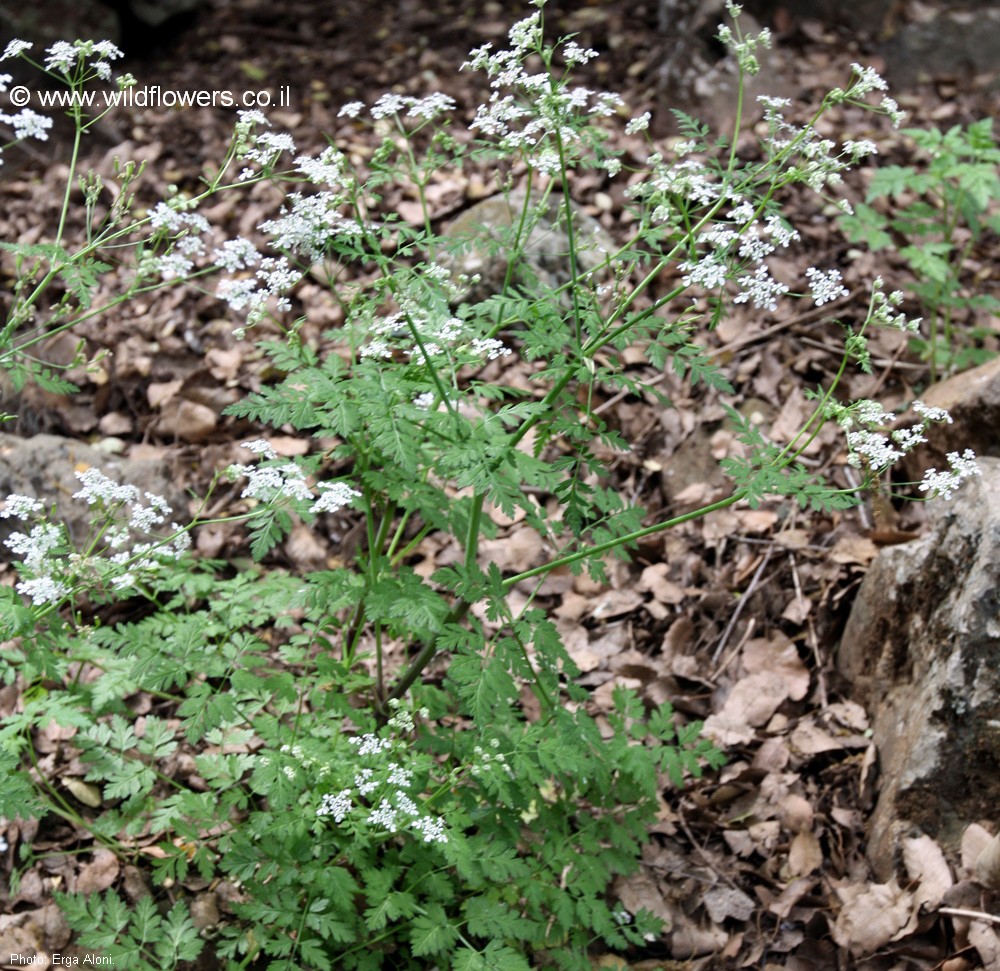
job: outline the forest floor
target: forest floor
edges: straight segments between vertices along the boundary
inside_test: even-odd
[[[559,576],[541,590],[599,711],[617,684],[631,685],[650,703],[670,700],[685,718],[713,719],[729,765],[680,791],[664,788],[662,816],[637,877],[611,889],[631,911],[643,906],[664,917],[670,932],[631,962],[634,968],[950,968],[978,968],[980,959],[944,915],[918,915],[899,939],[868,953],[864,923],[843,917],[850,908],[893,905],[892,890],[865,899],[875,882],[865,858],[865,824],[879,780],[868,715],[836,672],[836,648],[854,594],[881,541],[922,529],[921,509],[901,508],[891,536],[875,531],[870,508],[823,516],[775,500],[755,509],[734,507],[649,540],[631,562],[612,563],[610,587]],[[295,133],[301,152],[320,148],[326,139],[363,155],[374,134],[337,115],[341,104],[391,91],[450,94],[467,122],[485,93],[482,79],[457,70],[471,48],[503,41],[507,26],[526,12],[510,3],[398,3],[229,0],[211,5],[168,46],[126,65],[145,86],[228,91],[289,86],[291,105],[268,112],[274,124]],[[102,378],[80,373],[81,392],[69,398],[27,394],[18,434],[47,431],[84,440],[121,439],[127,454],[163,458],[181,487],[202,494],[216,470],[245,459],[238,446],[256,430],[220,414],[223,407],[261,386],[262,362],[252,343],[231,336],[235,323],[214,296],[177,288],[89,323],[80,332],[91,354],[104,347],[115,354]],[[850,296],[819,312],[792,317],[741,310],[701,338],[737,391],[726,399],[782,441],[810,411],[803,391],[829,383],[841,361],[841,325],[864,319],[871,279],[881,274],[889,289],[908,289],[905,263],[892,251],[874,255],[849,244],[830,212],[804,193],[788,196],[786,212],[802,235],[796,266],[840,267]],[[611,477],[633,501],[661,518],[727,494],[717,462],[734,446],[717,393],[690,387],[636,359],[633,374],[670,395],[672,410],[648,396],[608,394],[598,408],[633,448],[608,457]],[[171,183],[194,188],[207,162],[221,159],[230,140],[232,111],[148,109],[116,110],[94,132],[88,163],[105,172],[116,155],[148,161],[140,198],[152,204]],[[603,52],[581,82],[619,92],[635,114],[657,110],[656,67],[659,50],[654,4],[574,5],[564,1],[550,16],[551,27]],[[852,61],[880,68],[876,39],[785,14],[778,20],[774,55],[778,90],[808,111],[829,88],[847,83]],[[24,239],[56,221],[66,162],[41,156],[18,163],[12,155],[0,185],[0,239]],[[843,393],[900,408],[930,382],[928,368],[898,334],[874,337],[874,374],[848,376]],[[913,126],[967,124],[996,108],[978,79],[946,76],[894,94]],[[574,197],[616,239],[629,234],[622,191],[593,177],[572,183]],[[842,136],[877,139],[881,153],[848,180],[847,198],[861,200],[874,164],[905,164],[914,157],[906,137],[865,117],[865,129]],[[341,534],[297,532],[272,562],[291,571],[340,562]],[[505,571],[529,570],[545,556],[520,524],[505,524],[489,551]],[[64,889],[94,889],[124,878],[114,863],[75,852],[63,858],[59,873]],[[443,221],[494,189],[474,172],[436,187],[434,218]],[[338,323],[336,310],[311,282],[298,291],[292,315],[307,314],[306,337],[322,344],[322,331]],[[218,218],[246,236],[277,207],[276,190],[260,187],[241,208],[218,209]],[[23,874],[19,889],[0,908],[23,914],[48,905],[54,870]],[[807,453],[816,469],[843,470],[844,443],[830,430]],[[245,555],[245,537],[235,528],[200,541],[202,551],[218,557]],[[767,696],[753,714],[736,717],[733,700],[767,683]],[[51,852],[81,836],[67,827],[45,832]],[[621,146],[641,160],[647,151],[638,135]],[[997,266],[997,240],[974,257]],[[978,345],[996,351],[996,336]]]

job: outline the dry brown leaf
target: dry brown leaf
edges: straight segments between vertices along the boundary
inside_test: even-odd
[[[976,880],[985,887],[991,890],[1000,890],[1000,834],[992,838],[979,855],[976,861],[974,872]]]
[[[214,378],[227,384],[236,380],[245,357],[240,347],[235,347],[230,349],[216,348],[210,348],[205,355],[205,359],[211,374]]]
[[[103,436],[128,436],[133,432],[134,428],[133,418],[121,411],[111,411],[102,416],[98,423],[98,429]]]
[[[993,838],[993,834],[977,823],[972,823],[964,830],[961,843],[961,860],[963,869],[969,874],[973,872],[979,857]]]
[[[591,610],[591,616],[596,620],[604,620],[625,615],[631,613],[644,603],[644,596],[635,589],[610,590],[606,591],[598,597]]]
[[[856,535],[849,535],[840,537],[830,552],[830,557],[835,563],[844,564],[859,564],[863,566],[868,566],[877,554],[878,549],[875,543],[867,537]]]
[[[697,924],[680,908],[674,908],[673,929],[670,946],[673,957],[683,960],[717,952],[727,943],[728,933],[722,928],[714,925],[707,927]]]
[[[776,544],[786,549],[794,550],[798,550],[806,548],[813,542],[814,536],[812,532],[808,530],[796,528],[788,529],[776,534],[773,539]]]
[[[720,885],[707,890],[703,897],[703,903],[710,918],[717,923],[721,923],[727,918],[732,918],[738,921],[748,921],[757,907],[756,901],[738,889],[727,885]]]
[[[485,540],[480,543],[481,560],[486,563],[493,562],[502,572],[522,572],[539,564],[543,553],[541,538],[536,530],[523,524],[505,537],[492,540]]]
[[[724,712],[708,716],[703,725],[703,734],[720,748],[724,749],[748,744],[754,737],[754,731],[740,715]]]
[[[117,880],[120,868],[119,861],[113,852],[104,848],[99,848],[94,851],[92,860],[81,867],[76,882],[75,892],[83,894],[98,893],[111,887]]]
[[[778,522],[778,514],[772,510],[760,509],[745,509],[735,511],[735,515],[741,526],[741,531],[749,534],[769,532]]]
[[[641,592],[651,592],[656,600],[661,603],[674,605],[679,604],[684,600],[685,594],[684,590],[681,586],[666,577],[671,567],[666,563],[656,563],[644,568],[635,589]]]
[[[218,421],[218,414],[207,406],[187,399],[172,398],[163,405],[156,426],[157,434],[190,442],[201,442],[215,431]]]
[[[801,877],[792,881],[778,896],[768,904],[767,909],[781,920],[787,918],[792,909],[797,905],[801,898],[811,891],[816,882],[816,878]]]
[[[174,398],[181,389],[184,383],[184,379],[178,379],[166,382],[151,382],[147,389],[147,401],[153,409],[158,409]]]
[[[849,700],[829,704],[824,710],[824,714],[831,717],[844,727],[856,733],[866,732],[870,726],[870,722],[867,713],[863,707],[855,702]]]
[[[742,658],[743,666],[748,673],[769,672],[777,674],[783,679],[788,697],[796,701],[801,700],[808,692],[810,681],[809,671],[800,658],[793,642],[782,634],[776,634],[770,638],[753,638],[743,647]]]
[[[907,872],[911,879],[919,882],[919,886],[914,892],[914,897],[918,906],[926,905],[929,910],[939,906],[946,892],[955,882],[940,846],[928,835],[915,836],[902,839],[902,857]]]
[[[812,804],[802,796],[795,793],[789,793],[780,800],[779,811],[783,825],[793,833],[797,833],[811,829],[814,815]]]
[[[789,695],[789,686],[785,677],[780,673],[770,670],[759,670],[738,681],[726,700],[720,713],[740,718],[750,726],[758,727],[766,724]]]
[[[901,889],[894,879],[886,884],[857,884],[838,887],[837,893],[843,905],[832,928],[832,936],[839,946],[847,949],[856,957],[873,953],[903,935],[915,926],[915,907],[912,895]]]
[[[44,971],[52,967],[51,960],[45,949],[45,943],[40,927],[29,920],[22,926],[9,926],[0,928],[0,952],[5,958],[14,957],[30,958],[30,966],[33,970]],[[28,913],[17,917],[29,918]],[[14,967],[9,962],[6,967]]]
[[[778,416],[772,425],[768,434],[771,440],[782,442],[790,441],[798,435],[816,406],[803,396],[797,394],[787,396]],[[818,439],[813,439],[805,450],[805,454],[809,455],[816,454],[822,445]]]
[[[770,856],[780,840],[780,823],[776,820],[769,820],[752,824],[747,831],[755,845],[757,852],[766,857]]]
[[[615,883],[613,893],[628,912],[634,914],[644,909],[664,922],[664,932],[668,932],[672,929],[674,914],[658,885],[648,871],[640,870],[630,876],[618,879]]]
[[[789,849],[788,870],[793,877],[806,876],[819,868],[823,862],[823,854],[818,839],[811,830],[802,830],[794,836]]]
[[[299,523],[293,527],[283,546],[284,551],[294,565],[304,571],[320,568],[325,562],[328,551],[327,544],[321,542],[313,529],[305,524]]]
[[[970,924],[968,935],[969,944],[976,950],[982,963],[983,971],[1000,971],[1000,937],[990,924],[980,920],[973,920]]]
[[[91,808],[101,807],[102,799],[100,788],[81,779],[66,777],[61,780],[63,785],[78,801]]]
[[[807,618],[812,608],[812,604],[809,599],[801,595],[797,595],[791,599],[782,612],[782,618],[796,625],[801,625]]]
[[[836,738],[818,726],[810,718],[799,723],[793,730],[788,738],[788,743],[792,750],[804,755],[813,755],[843,748],[843,744]]]

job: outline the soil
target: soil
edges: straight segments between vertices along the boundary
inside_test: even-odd
[[[835,650],[854,592],[880,543],[922,528],[920,511],[894,508],[892,524],[875,523],[871,506],[822,516],[774,500],[756,509],[734,507],[643,544],[632,563],[613,563],[609,588],[588,582],[554,583],[542,591],[600,711],[616,684],[632,685],[651,703],[669,698],[685,718],[725,720],[740,692],[756,693],[765,674],[777,693],[767,714],[717,730],[730,758],[726,768],[679,791],[665,786],[662,820],[648,847],[640,877],[610,889],[631,909],[644,906],[663,916],[674,929],[628,962],[633,968],[971,968],[989,965],[954,918],[932,912],[915,917],[895,939],[867,953],[864,933],[847,919],[861,907],[891,907],[893,887],[878,891],[865,858],[865,822],[877,784],[876,755],[868,737],[869,717],[836,674]],[[338,113],[342,104],[392,91],[416,95],[442,90],[457,100],[456,116],[469,120],[485,94],[481,79],[456,70],[472,48],[498,41],[525,10],[513,2],[411,2],[216,0],[169,31],[134,39],[152,45],[126,65],[147,88],[289,92],[288,104],[267,110],[274,125],[294,132],[300,152],[320,149],[327,138],[362,154],[374,135]],[[79,339],[93,359],[103,348],[114,353],[95,372],[73,371],[81,392],[65,398],[30,390],[12,401],[20,436],[42,431],[118,445],[128,455],[163,458],[183,488],[202,494],[216,469],[246,458],[237,445],[258,431],[220,411],[263,383],[263,365],[251,344],[233,337],[234,320],[213,296],[179,288],[114,309],[46,348],[52,361],[70,360]],[[839,364],[841,324],[863,320],[870,279],[882,274],[889,289],[908,289],[905,266],[896,253],[871,254],[847,242],[829,211],[804,193],[789,196],[786,211],[802,235],[801,266],[840,267],[850,296],[817,313],[765,317],[743,309],[703,337],[706,348],[723,366],[737,393],[725,399],[779,438],[808,413],[803,391],[830,380]],[[734,445],[717,395],[685,384],[636,360],[634,375],[668,393],[675,407],[668,411],[651,395],[607,395],[598,408],[632,445],[630,453],[607,455],[612,481],[658,519],[725,494],[717,463]],[[231,109],[154,107],[115,110],[91,134],[87,163],[107,172],[116,156],[148,160],[139,202],[152,205],[172,184],[194,190],[209,161],[223,158],[235,119]],[[585,69],[582,83],[619,92],[635,114],[660,110],[656,68],[662,52],[654,3],[563,3],[548,11],[549,24],[603,54]],[[877,38],[778,10],[774,60],[782,92],[806,105],[847,79],[852,61],[881,67]],[[29,157],[8,153],[1,183],[0,239],[42,238],[56,222],[66,172],[64,139],[57,138]],[[933,77],[895,95],[914,126],[969,124],[996,110],[983,78]],[[899,407],[930,382],[927,365],[897,334],[873,341],[874,373],[850,378],[844,393]],[[57,867],[63,889],[139,880],[68,826],[45,830],[49,854],[73,847]],[[343,561],[348,524],[289,541],[271,563],[294,570]],[[575,200],[615,238],[628,236],[621,191],[582,176],[571,185]],[[47,913],[54,874],[39,867],[22,875],[16,894],[0,886],[0,906],[13,916]],[[220,205],[213,217],[234,233],[248,233],[275,209],[275,192],[260,188],[241,206]],[[443,185],[435,198],[435,219],[446,220],[492,190],[488,172]],[[309,314],[305,336],[319,344],[338,313],[313,284],[299,290],[291,315]],[[877,137],[880,165],[910,161],[906,137],[867,118],[857,137]],[[510,571],[533,565],[517,525],[505,525],[491,552]],[[806,456],[817,469],[831,469],[846,484],[843,445],[831,431]],[[989,236],[970,258],[981,269],[977,284],[997,296],[998,239]],[[199,548],[217,558],[246,556],[246,537],[235,529],[215,533]],[[985,354],[998,350],[991,322],[970,312],[958,325],[982,331],[971,342]],[[873,168],[865,165],[849,179],[848,197],[861,200]],[[920,17],[925,5],[901,2],[894,17]],[[18,699],[0,693],[0,714],[12,711]],[[0,855],[0,874],[13,865],[13,848]],[[710,95],[692,109],[719,113]],[[639,136],[624,148],[643,158]],[[13,583],[12,570],[0,565],[1,581]],[[192,882],[191,896],[212,893]]]

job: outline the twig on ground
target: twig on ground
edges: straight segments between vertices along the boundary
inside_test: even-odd
[[[773,550],[769,548],[765,553],[763,560],[757,569],[747,589],[741,596],[733,613],[712,656],[712,664],[716,666],[734,627],[750,597],[755,591],[762,575],[771,557]]]
[[[976,920],[980,920],[995,924],[1000,925],[1000,916],[990,914],[983,912],[958,908],[944,907],[939,907],[937,912],[944,915],[956,917],[962,917]]]

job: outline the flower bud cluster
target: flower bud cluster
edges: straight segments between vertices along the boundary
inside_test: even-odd
[[[425,843],[448,843],[445,819],[424,812],[417,802],[419,798],[414,781],[418,771],[408,744],[401,736],[413,728],[412,714],[396,701],[394,715],[389,719],[388,728],[394,733],[394,737],[383,737],[368,733],[351,737],[350,744],[355,748],[357,757],[351,785],[323,795],[315,816],[332,819],[336,825],[348,823],[394,834],[404,830],[412,831]]]

